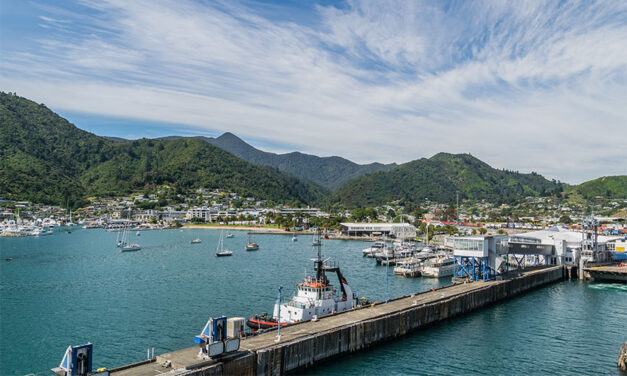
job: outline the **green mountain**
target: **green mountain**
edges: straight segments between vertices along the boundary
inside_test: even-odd
[[[181,138],[173,140],[154,140],[146,139],[124,142],[104,138],[81,130],[51,111],[45,106],[10,94],[0,93],[0,197],[46,203],[64,204],[77,201],[87,196],[118,195],[125,194],[164,184],[183,189],[204,188],[221,188],[248,196],[282,202],[298,200],[304,203],[311,203],[329,192],[325,189],[270,167],[256,166],[202,140],[194,138]]]
[[[347,207],[362,207],[383,204],[398,200],[405,203],[418,203],[426,199],[438,202],[455,202],[458,191],[460,199],[480,200],[485,199],[494,202],[501,202],[525,196],[534,196],[562,191],[562,183],[550,181],[535,173],[523,174],[516,172],[495,169],[469,154],[456,154],[440,153],[428,159],[425,158],[402,164],[386,172],[376,172],[354,179],[337,190],[326,200],[328,204],[336,204]]]
[[[329,157],[323,157],[295,152],[283,154],[278,154],[262,151],[253,147],[231,133],[227,132],[216,138],[201,137],[206,141],[241,158],[257,165],[270,166],[298,177],[314,182],[331,190],[337,189],[348,181],[372,172],[390,170],[395,164],[386,165],[378,163],[360,165],[343,158],[335,156]]]
[[[572,192],[580,194],[584,199],[593,198],[597,196],[601,196],[607,198],[627,198],[627,175],[621,175],[619,176],[611,176],[603,177],[582,183],[582,184],[575,186],[568,190],[568,192]]]

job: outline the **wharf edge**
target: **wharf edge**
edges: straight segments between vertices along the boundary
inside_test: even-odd
[[[242,375],[281,375],[311,367],[338,356],[362,350],[404,335],[440,321],[455,317],[557,281],[565,279],[565,270],[563,266],[555,266],[527,272],[520,276],[507,280],[458,284],[402,297],[366,308],[350,311],[287,327],[281,330],[281,342],[275,342],[276,332],[272,331],[242,340],[239,352],[217,361],[197,358],[199,347],[192,347],[160,355],[151,360],[109,370],[111,376],[152,376],[161,374],[199,376]],[[170,366],[164,367],[167,362]]]

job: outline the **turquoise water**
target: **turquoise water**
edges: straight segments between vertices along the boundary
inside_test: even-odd
[[[132,237],[144,247],[139,252],[120,253],[115,246],[117,234],[99,230],[76,230],[70,234],[60,231],[51,236],[35,238],[0,239],[0,375],[18,375],[29,373],[48,375],[49,369],[58,366],[67,345],[92,342],[94,346],[95,366],[107,368],[145,359],[146,349],[154,347],[157,354],[195,345],[192,338],[200,332],[209,317],[223,315],[248,317],[255,313],[272,311],[278,285],[283,284],[285,296],[293,294],[295,284],[301,281],[306,271],[311,275],[313,263],[309,260],[316,255],[311,246],[312,236],[300,236],[298,242],[291,242],[291,235],[257,235],[256,240],[262,248],[256,252],[243,252],[247,237],[245,231],[233,231],[235,238],[225,240],[225,247],[235,251],[232,257],[214,258],[220,230],[199,229],[143,231],[140,237]],[[344,274],[354,291],[361,296],[382,300],[385,294],[385,267],[375,266],[374,260],[361,258],[361,251],[368,243],[353,241],[324,241],[323,254],[340,262]],[[437,287],[448,280],[397,279],[390,268],[389,288],[391,297]],[[203,244],[193,245],[189,242],[198,236]]]
[[[120,253],[115,247],[116,234],[100,230],[80,230],[39,238],[0,239],[0,375],[49,374],[49,369],[58,365],[66,347],[71,344],[94,343],[94,366],[108,368],[144,359],[148,348],[154,347],[156,354],[194,345],[193,339],[211,315],[246,316],[272,310],[278,284],[285,286],[285,295],[291,295],[294,286],[312,267],[311,237],[301,236],[299,242],[292,243],[288,235],[259,235],[256,239],[262,248],[257,252],[245,252],[246,233],[238,230],[234,239],[225,239],[225,246],[235,252],[232,257],[214,258],[219,231],[203,229],[145,231],[136,239],[144,247],[140,252]],[[315,369],[314,374],[619,374],[615,365],[620,344],[627,341],[627,292],[623,285],[562,282],[530,293],[507,302],[429,328],[372,350],[346,357]],[[352,241],[324,241],[324,254],[340,262],[346,277],[357,295],[382,300],[385,294],[385,267],[375,266],[373,260],[360,257],[367,243]],[[451,282],[447,279],[406,279],[393,276],[390,268],[389,283],[390,297],[430,289]],[[199,246],[188,243],[197,237],[204,241]]]

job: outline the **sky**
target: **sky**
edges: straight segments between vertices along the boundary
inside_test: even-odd
[[[134,138],[179,135],[217,136],[228,130],[260,149],[277,152],[298,151],[323,156],[338,155],[360,163],[401,163],[442,152],[470,153],[496,168],[539,173],[548,178],[575,184],[601,176],[627,174],[627,1],[417,1],[297,1],[87,0],[58,2],[45,0],[0,1],[0,89],[43,103],[79,127],[100,135]]]

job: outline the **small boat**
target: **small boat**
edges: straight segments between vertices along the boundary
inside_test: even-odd
[[[73,232],[71,230],[67,230],[67,233],[70,234]]]
[[[292,242],[294,242],[298,241],[298,239],[295,234],[294,234],[291,239]]]
[[[245,250],[248,251],[255,251],[259,249],[259,245],[257,243],[253,242],[247,244]]]
[[[201,242],[202,241],[198,238],[197,238],[193,240],[192,239],[191,244],[200,244]]]
[[[229,250],[223,250],[225,251],[216,252],[216,257],[221,257],[232,256],[233,252]]]
[[[420,260],[411,258],[413,259],[407,259],[401,262],[398,262],[393,271],[397,275],[401,275],[405,277],[416,277],[421,275],[421,269]]]
[[[382,242],[375,242],[372,246],[363,250],[362,251],[362,255],[363,257],[367,257],[374,258],[376,254],[381,252],[382,251],[384,247],[384,243]]]
[[[136,236],[140,236],[141,234],[138,230],[136,233]]]
[[[123,245],[120,249],[121,252],[128,252],[137,251],[141,250],[141,246],[139,244],[135,243],[130,243],[132,244],[127,244]]]
[[[226,238],[234,238],[234,235],[230,233],[226,235]]]
[[[215,256],[218,257],[232,256],[232,251],[228,250],[229,249],[225,250],[223,246],[224,242],[223,233],[224,232],[222,229],[219,240],[216,253]]]
[[[421,271],[422,276],[435,278],[448,277],[454,275],[454,260],[452,257],[448,257],[439,257],[430,260],[425,263]]]
[[[249,234],[248,238],[248,242],[245,248],[246,251],[256,251],[259,249],[259,245],[255,242],[254,242]]]

